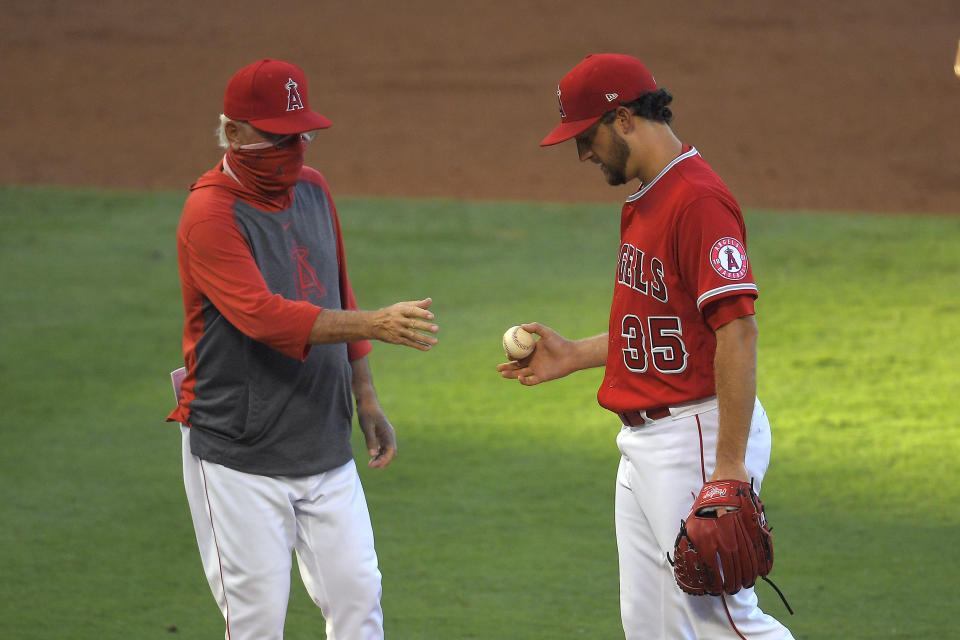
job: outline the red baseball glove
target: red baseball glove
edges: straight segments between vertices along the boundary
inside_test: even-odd
[[[763,504],[752,488],[752,483],[730,480],[709,482],[702,488],[686,520],[681,522],[680,530],[675,543],[673,564],[676,581],[682,590],[693,595],[708,595],[735,594],[742,588],[753,587],[758,577],[765,577],[773,567],[773,550],[770,530],[765,521]]]

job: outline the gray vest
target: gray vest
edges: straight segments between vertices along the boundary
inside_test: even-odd
[[[202,311],[204,331],[196,346],[197,363],[196,398],[190,405],[191,426],[190,443],[194,456],[251,474],[300,476],[315,474],[343,465],[353,457],[350,442],[352,419],[351,369],[345,343],[313,345],[303,363],[250,338],[233,326],[208,299],[204,299]],[[305,300],[324,308],[341,309],[336,233],[329,200],[321,186],[303,180],[296,185],[292,206],[278,213],[263,211],[237,199],[234,205],[234,221],[245,238],[270,291],[292,300]]]

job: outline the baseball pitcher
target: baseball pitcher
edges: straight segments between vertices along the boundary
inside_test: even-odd
[[[562,122],[540,144],[547,147],[574,138],[580,160],[592,162],[611,186],[639,180],[639,188],[622,207],[620,247],[612,258],[614,290],[607,333],[574,341],[537,322],[521,326],[539,337],[532,355],[497,366],[502,376],[532,386],[590,367],[605,367],[598,403],[618,416],[622,426],[616,441],[622,455],[616,481],[615,515],[620,569],[621,617],[628,640],[711,638],[792,639],[784,625],[760,610],[752,585],[772,567],[772,543],[758,494],[770,459],[771,435],[767,416],[756,395],[756,325],[753,305],[758,293],[747,251],[746,230],[738,203],[695,148],[681,142],[670,128],[672,95],[660,88],[641,61],[621,54],[590,55],[562,78],[557,93]]]

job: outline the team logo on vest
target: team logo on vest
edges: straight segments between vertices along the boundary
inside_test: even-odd
[[[308,260],[309,254],[308,249],[295,244],[291,256],[297,268],[297,295],[299,300],[317,300],[326,296],[326,292],[319,280],[314,269]]]
[[[287,104],[286,111],[294,111],[304,109],[304,105],[298,90],[298,83],[291,78],[288,78],[288,81],[285,86],[288,92],[287,99]]]
[[[739,240],[729,237],[718,240],[712,247],[710,253],[710,262],[717,273],[724,278],[730,280],[740,280],[746,276],[749,264],[745,248]]]
[[[561,90],[558,85],[557,93],[559,109],[560,113],[562,119],[566,119],[567,115],[566,114],[562,103],[561,94]]]

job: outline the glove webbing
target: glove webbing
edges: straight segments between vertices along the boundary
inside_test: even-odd
[[[765,575],[758,576],[772,587],[778,595],[791,616],[795,614],[781,590],[776,585],[776,584]],[[685,521],[681,519],[680,531],[681,529],[681,535],[686,536]],[[668,551],[666,555],[669,564],[673,567],[675,564]],[[690,547],[695,550],[692,540],[687,537]]]

